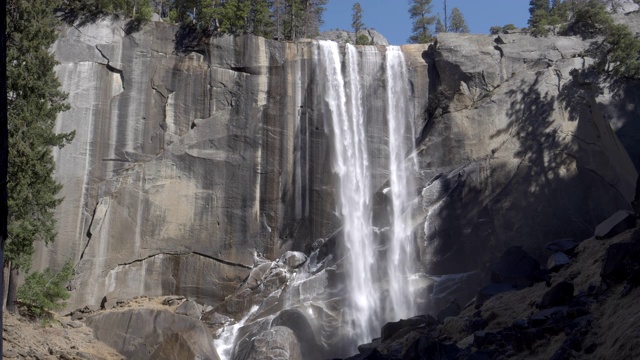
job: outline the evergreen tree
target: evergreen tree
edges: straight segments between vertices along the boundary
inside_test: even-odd
[[[549,0],[530,0],[530,8],[529,6],[530,18],[528,23],[534,36],[546,36],[548,32],[545,27],[549,25],[549,18],[551,10]]]
[[[54,210],[62,200],[56,197],[62,186],[52,178],[55,165],[51,149],[55,146],[62,147],[73,139],[75,133],[55,134],[54,127],[58,113],[67,110],[66,94],[59,90],[60,84],[54,71],[56,62],[49,49],[56,39],[55,29],[58,23],[53,10],[60,4],[52,0],[9,0],[7,4],[7,41],[6,45],[8,126],[9,134],[8,200],[9,208],[8,238],[6,245],[6,259],[12,268],[7,306],[10,311],[14,309],[15,295],[15,276],[16,270],[29,268],[35,241],[51,242],[56,238]]]
[[[436,23],[435,30],[436,34],[444,33],[447,32],[445,25],[442,22],[440,18],[439,16]]]
[[[456,33],[469,33],[469,28],[465,20],[461,11],[456,7],[454,7],[451,12],[448,31]]]
[[[356,2],[352,8],[353,12],[352,19],[352,26],[354,30],[355,37],[355,41],[356,45],[368,45],[370,42],[369,37],[365,34],[360,34],[360,30],[365,27],[362,21],[363,13],[360,3]]]
[[[436,21],[437,16],[430,16],[432,9],[431,0],[410,0],[410,5],[409,11],[410,17],[413,21],[412,34],[409,39],[409,42],[414,43],[427,43],[433,40],[433,37],[430,28]]]
[[[360,31],[364,26],[363,21],[362,23],[363,12],[362,8],[359,2],[357,2],[353,5],[352,10],[352,27],[354,31],[356,39],[357,39],[358,34]]]
[[[251,12],[251,2],[248,0],[226,0],[220,9],[220,22],[219,31],[225,33],[238,34],[247,33],[249,29],[249,19]]]
[[[274,25],[271,10],[274,1],[262,0],[252,0],[251,15],[251,32],[256,35],[268,38],[273,37]]]

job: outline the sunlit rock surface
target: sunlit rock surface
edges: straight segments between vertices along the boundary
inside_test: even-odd
[[[295,353],[296,346],[282,329],[271,329],[272,323],[285,309],[308,319],[309,337],[296,342],[314,345],[324,357],[348,355],[348,331],[343,315],[344,278],[341,249],[341,222],[336,213],[336,184],[330,165],[331,140],[326,134],[331,123],[322,110],[326,95],[317,93],[312,42],[282,43],[251,36],[219,37],[200,44],[169,24],[151,23],[135,34],[125,35],[122,23],[103,22],[64,29],[53,49],[59,62],[57,71],[72,108],[59,117],[57,130],[77,130],[73,144],[55,152],[57,164],[56,178],[64,184],[64,202],[57,210],[59,238],[47,248],[40,248],[34,261],[34,268],[59,267],[70,258],[76,265],[70,309],[134,296],[180,294],[215,307],[213,312],[239,320],[255,305],[261,305],[238,333],[238,341],[260,335],[260,340],[282,335],[282,348]],[[596,225],[616,211],[630,209],[637,173],[627,151],[634,152],[633,141],[621,143],[609,123],[620,133],[631,123],[627,116],[638,110],[621,111],[629,97],[603,96],[587,68],[594,60],[582,55],[590,44],[577,38],[535,38],[517,34],[495,36],[442,34],[436,44],[402,46],[410,77],[420,175],[413,202],[415,249],[419,254],[421,272],[411,279],[421,290],[416,298],[421,313],[435,313],[454,299],[463,305],[475,294],[488,267],[508,246],[520,245],[541,262],[547,262],[541,246],[557,239],[581,240],[592,235]],[[384,46],[359,47],[374,213],[373,224],[377,242],[389,240],[388,163]],[[301,251],[310,257],[312,249],[319,252],[296,269],[276,260],[288,251]],[[289,326],[285,318],[273,326]]]

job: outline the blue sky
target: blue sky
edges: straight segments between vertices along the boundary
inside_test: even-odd
[[[447,0],[448,11],[457,6],[462,12],[469,26],[472,33],[488,33],[491,26],[512,23],[519,27],[526,27],[529,16],[528,10],[529,0]],[[411,31],[411,20],[408,13],[409,0],[359,0],[364,12],[363,21],[366,27],[374,28],[385,36],[391,44],[406,44]],[[330,0],[323,18],[325,22],[321,29],[323,31],[338,28],[351,30],[352,7],[356,0]],[[443,0],[433,0],[433,14],[443,15]]]

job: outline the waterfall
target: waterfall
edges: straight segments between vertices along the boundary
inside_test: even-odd
[[[415,132],[413,125],[413,116],[410,104],[411,95],[410,91],[408,73],[403,53],[398,46],[389,46],[386,51],[387,117],[389,130],[390,174],[390,182],[392,202],[392,220],[393,238],[388,247],[387,258],[391,307],[391,318],[396,319],[410,317],[416,315],[414,298],[408,277],[416,273],[416,265],[414,243],[412,233],[413,229],[412,222],[411,203],[415,196],[415,181],[414,176],[417,165],[414,154],[414,147]]]
[[[332,139],[333,149],[332,168],[338,179],[338,210],[343,222],[343,235],[346,252],[345,261],[349,305],[347,309],[355,339],[359,343],[368,342],[377,335],[383,321],[392,321],[417,315],[413,292],[409,279],[417,272],[416,265],[417,259],[413,236],[411,205],[416,196],[415,175],[417,167],[414,144],[413,111],[407,66],[400,48],[394,45],[387,48],[385,57],[386,109],[389,143],[389,165],[390,189],[387,193],[391,200],[390,217],[392,232],[386,248],[386,269],[377,257],[377,246],[372,229],[372,186],[363,105],[358,53],[355,47],[347,44],[343,63],[337,43],[319,40],[315,49],[318,89],[324,97],[324,110],[325,128]],[[380,296],[384,293],[379,280],[387,278],[389,294],[383,302]]]
[[[343,72],[338,43],[320,40],[316,46],[317,75],[320,94],[324,94],[325,118],[331,117],[331,124],[325,128],[331,131],[333,147],[332,170],[337,176],[339,184],[339,212],[343,221],[343,236],[346,250],[345,254],[349,303],[349,314],[355,339],[360,343],[369,342],[378,331],[379,324],[377,292],[374,286],[375,245],[372,240],[372,221],[370,172],[363,114],[357,51],[353,46],[346,44],[345,68]]]

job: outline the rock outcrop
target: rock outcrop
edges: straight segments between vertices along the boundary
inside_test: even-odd
[[[177,359],[206,359],[217,360],[218,356],[213,344],[213,340],[204,326],[200,321],[187,316],[175,314],[167,310],[137,309],[100,313],[88,317],[86,323],[93,328],[95,338],[109,345],[128,358]]]
[[[82,27],[65,27],[53,49],[60,63],[57,70],[65,91],[70,93],[71,110],[59,116],[58,127],[61,131],[77,130],[74,143],[56,152],[57,179],[64,184],[64,201],[57,211],[59,238],[49,249],[39,249],[34,267],[60,266],[70,258],[77,264],[70,309],[142,295],[181,295],[215,307],[202,318],[209,321],[222,315],[240,320],[253,305],[262,305],[240,337],[250,333],[266,341],[277,337],[281,348],[296,354],[294,340],[282,329],[272,330],[269,320],[288,310],[309,315],[310,341],[323,356],[340,356],[345,335],[326,330],[341,325],[342,277],[340,219],[335,215],[336,191],[330,163],[330,133],[315,80],[314,42],[283,43],[252,36],[224,36],[201,41],[171,25],[151,22],[139,32],[126,35],[121,23],[102,21]],[[463,304],[476,295],[481,279],[498,256],[510,246],[521,246],[539,263],[547,263],[546,242],[580,240],[593,235],[596,226],[617,210],[630,211],[638,172],[609,123],[608,111],[623,101],[612,97],[610,103],[600,103],[600,90],[588,67],[594,60],[584,56],[591,43],[572,37],[535,38],[520,34],[484,35],[441,34],[435,44],[402,46],[411,77],[415,127],[420,176],[414,206],[415,249],[421,264],[419,280],[426,280],[417,298],[422,312],[435,314],[452,301]],[[374,208],[379,240],[384,241],[388,227],[387,198],[389,153],[387,140],[384,46],[359,47]],[[170,351],[186,341],[177,338],[165,348]],[[318,249],[313,261],[294,251],[310,252]]]

